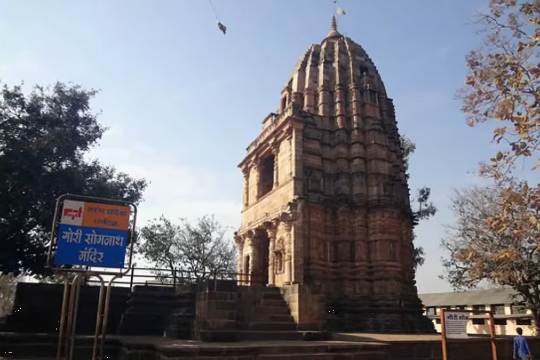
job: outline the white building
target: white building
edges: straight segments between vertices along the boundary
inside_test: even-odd
[[[432,320],[438,333],[441,331],[440,316],[440,309],[471,310],[471,315],[467,327],[468,334],[489,334],[489,323],[487,314],[480,314],[484,311],[490,311],[494,314],[495,329],[496,335],[516,335],[515,327],[522,327],[524,335],[535,335],[535,330],[534,321],[531,311],[521,304],[512,289],[506,288],[491,289],[470,291],[464,292],[434,293],[418,294],[423,304],[424,314]]]

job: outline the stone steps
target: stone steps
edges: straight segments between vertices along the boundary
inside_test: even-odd
[[[287,305],[285,303],[285,306],[278,306],[260,305],[256,307],[256,313],[259,314],[280,315],[290,315],[290,313]]]
[[[298,332],[296,323],[290,313],[287,303],[284,299],[279,288],[257,287],[243,287],[235,291],[211,291],[202,294],[200,300],[204,305],[203,317],[198,318],[194,333],[196,337],[204,341],[228,341],[249,340],[256,341],[287,340],[304,339],[303,334]]]
[[[277,321],[270,321],[268,322],[253,322],[249,323],[248,327],[249,329],[258,330],[296,330],[296,324],[292,321],[281,322]]]
[[[265,341],[278,340],[286,340],[303,339],[303,335],[297,332],[297,326],[290,313],[288,305],[283,298],[282,294],[278,288],[264,288],[261,291],[253,312],[254,316],[247,325],[247,331],[240,334],[239,338],[243,340],[261,340]]]
[[[272,291],[274,292],[264,292],[262,297],[264,301],[265,300],[283,300],[282,296],[280,292],[276,292]]]
[[[269,341],[292,340],[302,340],[304,335],[300,332],[292,330],[200,330],[200,339],[203,341],[216,342],[239,341]]]
[[[288,311],[288,306],[284,299],[283,298],[277,299],[265,299],[263,298],[257,306],[258,307],[264,306],[265,307],[286,307]]]
[[[254,321],[262,321],[262,322],[266,321],[287,322],[292,322],[294,321],[291,315],[289,314],[283,314],[263,313],[256,313],[254,317]]]

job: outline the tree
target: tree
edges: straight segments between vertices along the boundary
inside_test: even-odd
[[[460,94],[463,101],[463,111],[468,115],[468,123],[472,126],[486,122],[495,122],[499,126],[493,130],[493,140],[500,145],[497,152],[483,171],[489,173],[495,168],[495,175],[503,173],[519,158],[534,157],[537,162],[536,166],[540,165],[539,151],[540,147],[540,7],[539,1],[491,0],[489,13],[481,16],[479,21],[482,31],[486,34],[483,48],[468,53],[467,62],[469,73],[466,80],[466,86]]]
[[[432,190],[428,187],[423,187],[418,189],[416,199],[417,208],[413,212],[413,226],[417,226],[421,220],[425,220],[428,219],[436,214],[437,210],[433,203],[429,199]],[[418,246],[413,249],[415,267],[423,265],[425,260],[425,253],[422,247]],[[413,242],[416,237],[413,231]]]
[[[540,185],[531,186],[525,181],[516,179],[513,171],[517,160],[530,158],[537,163],[532,168],[537,169],[540,164],[540,8],[539,1],[523,0],[490,0],[489,12],[480,16],[479,23],[482,31],[485,35],[483,47],[472,51],[467,58],[469,73],[460,95],[463,101],[463,110],[467,115],[469,125],[475,126],[481,123],[497,123],[493,131],[493,140],[497,148],[496,152],[489,162],[481,165],[480,173],[493,181],[492,188],[473,188],[458,193],[453,201],[458,221],[450,238],[443,242],[450,252],[449,258],[445,260],[448,280],[456,287],[471,287],[484,280],[500,285],[512,286],[534,312],[537,329],[540,324],[538,313],[540,309],[539,269],[540,227]]]
[[[430,187],[423,187],[417,190],[416,195],[411,202],[416,204],[417,208],[412,213],[413,226],[417,226],[421,220],[424,220],[434,216],[437,210],[433,203],[429,200],[431,192]],[[400,136],[400,142],[407,179],[409,176],[408,171],[410,158],[416,149],[416,145],[412,140],[405,136]],[[415,267],[423,265],[425,258],[424,248],[415,246],[413,250]],[[416,237],[413,230],[413,242]]]
[[[153,220],[140,231],[143,241],[138,247],[138,252],[159,267],[165,267],[172,272],[187,271],[190,277],[197,281],[220,276],[227,276],[235,271],[235,252],[231,242],[225,239],[225,229],[211,216],[202,216],[194,226],[183,218],[178,225],[163,216]]]
[[[56,198],[65,193],[99,196],[136,202],[140,201],[146,185],[145,180],[132,178],[96,161],[87,162],[83,156],[102,136],[104,129],[97,121],[96,115],[91,111],[89,102],[97,92],[58,83],[49,88],[36,86],[29,95],[25,95],[20,86],[10,87],[4,85],[0,91],[0,273],[46,275],[46,247],[50,239],[50,230]]]
[[[540,213],[540,187],[531,190],[526,183],[513,181],[510,192],[507,187],[474,187],[456,192],[453,201],[453,209],[457,219],[456,225],[452,227],[448,238],[444,240],[443,244],[449,252],[449,258],[442,260],[447,272],[446,277],[455,288],[471,288],[483,282],[512,287],[524,302],[532,311],[537,329],[540,329],[540,224],[537,220]],[[510,226],[506,226],[506,218],[514,219]]]

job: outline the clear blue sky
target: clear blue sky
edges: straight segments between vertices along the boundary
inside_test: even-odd
[[[210,212],[232,228],[239,226],[242,178],[236,166],[245,154],[245,147],[258,134],[263,118],[278,107],[279,95],[297,60],[311,44],[320,42],[327,32],[334,5],[331,0],[213,0],[217,13],[229,30],[226,37],[217,30],[213,13],[207,0],[152,0],[32,1],[0,0],[0,81],[12,85],[24,82],[26,87],[63,81],[101,90],[93,102],[93,108],[102,112],[99,119],[109,130],[91,156],[135,176],[144,177],[150,181],[141,210],[141,224],[162,214],[172,218],[194,218]],[[486,6],[488,0],[341,0],[347,15],[339,18],[339,30],[363,46],[377,65],[389,94],[394,99],[400,132],[413,139],[417,146],[410,169],[412,189],[425,185],[432,187],[433,200],[440,210],[435,217],[419,226],[417,243],[426,249],[427,263],[418,270],[417,281],[420,292],[445,291],[450,286],[436,277],[442,272],[440,240],[453,220],[449,200],[454,189],[480,181],[475,175],[478,162],[488,158],[492,151],[488,128],[467,128],[456,95],[466,73],[464,56],[480,42],[473,25],[474,16]]]

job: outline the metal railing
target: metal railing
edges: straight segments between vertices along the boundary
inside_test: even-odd
[[[198,285],[208,281],[227,280],[233,280],[239,286],[266,285],[267,279],[263,276],[259,276],[251,274],[224,271],[216,272],[197,272],[184,270],[160,268],[140,267],[134,267],[124,277],[116,279],[113,286],[118,287],[128,287],[132,290],[134,286],[154,286],[175,287],[185,285]],[[86,284],[93,285],[97,285],[98,280],[93,279],[89,279]]]

